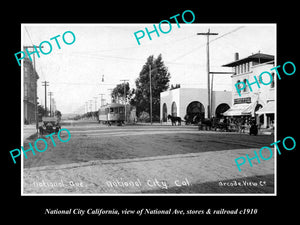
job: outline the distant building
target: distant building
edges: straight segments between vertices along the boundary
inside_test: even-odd
[[[198,114],[203,118],[207,118],[208,94],[207,89],[195,88],[177,88],[175,89],[166,91],[160,93],[161,110],[160,111],[160,118],[162,122],[167,122],[167,116],[169,115],[181,117],[183,120],[186,115],[193,117]],[[223,112],[225,112],[231,105],[231,99],[232,95],[230,91],[213,91],[212,96],[212,117],[221,117]]]
[[[23,99],[24,111],[24,122],[25,124],[29,124],[35,122],[36,120],[35,108],[37,92],[37,81],[39,77],[32,64],[28,57],[25,57],[23,61],[24,87],[24,95]]]
[[[243,116],[246,117],[256,117],[257,121],[263,128],[267,128],[273,125],[274,121],[275,107],[275,78],[274,73],[270,69],[274,67],[274,56],[266,54],[260,53],[253,54],[240,60],[237,52],[235,55],[235,61],[222,66],[228,67],[232,67],[234,74],[230,77],[232,77],[232,106],[229,110],[224,113],[224,116],[228,116],[239,117]],[[251,85],[252,90],[251,92],[247,84],[245,89],[241,90],[241,96],[239,96],[235,86],[236,83],[243,82],[246,84],[246,79],[251,83],[255,82],[254,77],[255,75],[259,81],[258,76],[265,71],[267,71],[271,73],[273,77],[273,82],[268,85],[261,84],[259,80],[260,88],[255,84]],[[268,83],[270,78],[266,75],[266,81],[263,83]]]

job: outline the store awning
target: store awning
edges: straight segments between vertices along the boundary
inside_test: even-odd
[[[248,104],[248,106],[242,113],[242,115],[252,115],[252,111],[253,113],[257,104],[256,102],[252,102],[254,103]]]
[[[257,114],[274,114],[275,112],[275,101],[271,101],[269,102],[262,108],[255,113]]]
[[[237,116],[246,115],[243,112],[249,108],[251,104],[234,104],[230,109],[223,113],[224,116]]]

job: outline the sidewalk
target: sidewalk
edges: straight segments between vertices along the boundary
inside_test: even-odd
[[[31,136],[35,134],[36,134],[36,124],[32,124],[26,125],[24,123],[23,128],[23,140],[25,140]]]
[[[259,163],[253,159],[253,168],[247,162],[241,167],[242,171],[240,173],[233,159],[247,155],[252,156],[255,149],[236,149],[234,150],[212,151],[208,152],[170,155],[154,157],[135,158],[131,159],[101,160],[61,165],[27,168],[23,170],[24,186],[24,194],[111,194],[134,193],[141,193],[147,191],[153,191],[164,188],[166,190],[179,185],[183,186],[225,180],[267,175],[274,174],[274,158]]]

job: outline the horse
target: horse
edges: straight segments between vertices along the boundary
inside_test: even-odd
[[[198,126],[198,130],[202,130],[204,125],[206,127],[206,131],[208,127],[209,127],[211,131],[212,125],[212,120],[207,118],[208,119],[203,118],[199,121]]]
[[[182,125],[181,124],[182,119],[180,117],[176,117],[169,115],[168,115],[167,119],[168,117],[168,121],[170,119],[172,123],[172,127],[174,124],[176,127],[176,122],[178,122],[178,125]]]
[[[197,123],[201,122],[202,118],[201,118],[200,114],[198,114],[194,115],[194,117],[192,119],[192,123],[195,124],[199,124]]]
[[[185,123],[185,125],[191,124],[192,121],[191,120],[189,115],[187,113],[184,117]]]
[[[195,124],[195,121],[194,121],[192,116],[188,114],[186,114],[183,121],[185,121],[185,125],[194,124]]]

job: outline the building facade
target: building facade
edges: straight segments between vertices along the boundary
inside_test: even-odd
[[[23,65],[24,83],[24,93],[23,97],[24,115],[24,123],[27,124],[34,123],[36,120],[36,114],[35,112],[36,108],[37,88],[37,81],[39,77],[32,64],[28,57],[25,57],[23,61]]]
[[[274,67],[274,56],[260,53],[253,54],[243,59],[239,59],[238,53],[236,53],[234,62],[229,63],[222,66],[228,67],[232,67],[234,73],[232,76],[232,107],[224,113],[224,116],[241,117],[255,117],[258,124],[263,128],[268,128],[274,125],[275,105],[275,73],[269,70]],[[274,80],[268,85],[262,84],[258,76],[265,71],[270,72]],[[240,82],[244,82],[246,86],[243,90],[240,91],[240,96],[235,85]],[[267,75],[261,77],[264,84],[265,83],[269,83],[271,78]],[[260,88],[256,85],[254,76],[256,75]],[[251,86],[251,89],[247,83],[246,79]]]
[[[208,94],[207,89],[195,88],[175,88],[177,89],[170,90],[160,93],[160,108],[161,106],[160,115],[160,120],[163,122],[167,122],[167,116],[169,115],[181,117],[183,119],[188,114],[190,118],[197,114],[200,114],[202,118],[207,118],[208,114]],[[212,91],[212,117],[218,117],[222,116],[222,113],[226,111],[230,107],[232,102],[231,99],[232,95],[230,91]]]

